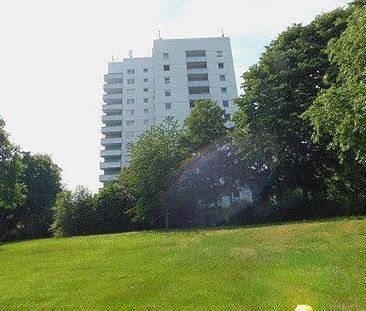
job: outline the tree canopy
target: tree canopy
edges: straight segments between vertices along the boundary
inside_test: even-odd
[[[236,101],[239,107],[239,113],[234,119],[236,123],[236,140],[242,156],[242,161],[246,162],[248,168],[254,168],[255,174],[263,176],[267,179],[266,190],[276,190],[277,196],[287,189],[302,189],[305,196],[309,196],[309,191],[321,189],[324,181],[318,177],[324,164],[334,162],[333,157],[327,150],[323,142],[314,143],[311,139],[312,129],[308,121],[304,121],[300,116],[310,106],[320,90],[324,87],[323,77],[327,75],[330,79],[335,76],[337,68],[331,65],[324,50],[330,40],[339,37],[346,27],[347,23],[348,10],[339,9],[332,12],[321,15],[308,25],[294,25],[282,33],[266,49],[262,55],[258,64],[253,66],[243,75],[244,81],[242,85],[245,94]],[[262,195],[267,196],[266,191],[262,191]]]
[[[316,142],[329,138],[329,148],[338,152],[340,158],[343,162],[347,157],[358,161],[362,166],[366,166],[366,49],[366,5],[361,5],[354,10],[348,21],[348,27],[339,38],[330,41],[326,50],[333,65],[339,67],[339,72],[336,81],[332,81],[329,88],[323,90],[311,106],[304,114],[305,118],[310,120],[314,128],[314,133],[313,137]]]

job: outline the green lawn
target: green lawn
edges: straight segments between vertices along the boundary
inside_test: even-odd
[[[310,304],[317,310],[366,310],[366,218],[357,220],[347,220],[233,229],[160,232],[146,232],[57,239],[48,239],[5,244],[0,245],[0,310],[46,310],[55,309],[106,310],[110,309],[131,310],[292,310],[299,304]]]

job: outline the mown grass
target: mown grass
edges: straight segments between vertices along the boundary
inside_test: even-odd
[[[317,310],[366,310],[366,219],[294,224],[249,228],[161,232],[146,232],[57,239],[48,239],[5,244],[0,246],[0,310],[9,310],[169,310],[294,310],[297,304],[310,304]]]

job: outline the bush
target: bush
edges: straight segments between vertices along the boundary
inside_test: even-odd
[[[99,193],[96,197],[95,202],[95,208],[97,217],[99,221],[99,227],[100,233],[111,233],[131,230],[134,228],[126,212],[132,205],[133,199],[132,195],[128,192],[126,188],[122,186],[117,183],[111,183],[104,186],[104,187]]]
[[[79,187],[73,192],[66,190],[58,194],[56,200],[54,207],[54,221],[51,229],[55,236],[63,236],[84,235],[98,232],[99,223],[95,209],[92,194],[85,188]]]

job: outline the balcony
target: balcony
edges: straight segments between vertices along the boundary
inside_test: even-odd
[[[102,138],[101,141],[101,145],[106,146],[118,144],[121,144],[122,142],[122,141],[121,137],[117,138]]]
[[[191,57],[186,57],[186,61],[189,62],[207,62],[207,57],[205,56],[189,56]]]
[[[123,85],[122,83],[114,83],[112,84],[105,84],[103,88],[106,93],[111,94],[120,94],[122,93]]]
[[[100,175],[99,177],[99,181],[102,182],[114,181],[118,179],[118,174],[114,174],[110,175]]]
[[[208,74],[208,68],[187,68],[187,74]]]
[[[104,134],[111,133],[122,132],[122,126],[107,126],[109,127],[105,126],[107,127],[102,127],[101,131],[103,135]]]
[[[116,156],[120,156],[122,154],[122,150],[120,149],[118,150],[101,150],[100,155],[102,156],[100,157]]]
[[[211,94],[209,93],[202,93],[200,94],[189,94],[189,100],[198,100],[211,99]]]
[[[102,121],[104,122],[117,121],[121,121],[122,119],[122,115],[106,115],[102,116]]]
[[[122,114],[122,104],[106,104],[102,106],[103,113],[104,112],[106,113],[109,112],[121,111]]]
[[[101,162],[100,165],[100,169],[105,169],[120,168],[121,166],[121,161],[118,161],[114,162]]]
[[[114,104],[122,104],[122,101],[123,97],[122,93],[117,93],[119,94],[103,94],[103,101],[107,103]]]
[[[204,50],[189,50],[185,51],[185,53],[187,58],[192,57],[206,57],[206,51]]]
[[[123,81],[123,74],[121,73],[113,73],[104,75],[104,81],[107,83],[122,83]]]
[[[200,86],[208,87],[210,84],[208,80],[203,80],[201,81],[188,81],[188,86],[191,87],[202,87]]]

